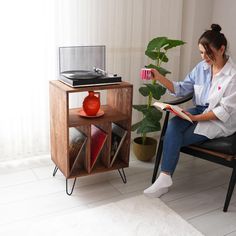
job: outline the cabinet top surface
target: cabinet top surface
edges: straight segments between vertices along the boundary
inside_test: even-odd
[[[74,88],[69,86],[58,80],[52,80],[51,79],[50,84],[57,87],[62,90],[66,92],[79,92],[91,90],[99,90],[116,89],[128,87],[132,87],[133,85],[127,82],[124,82],[124,81],[118,84],[102,85],[91,86],[81,87]]]

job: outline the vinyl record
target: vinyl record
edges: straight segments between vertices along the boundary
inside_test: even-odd
[[[93,71],[81,70],[75,70],[71,71],[65,71],[60,74],[68,78],[73,79],[93,79],[101,77],[102,75],[98,73]]]

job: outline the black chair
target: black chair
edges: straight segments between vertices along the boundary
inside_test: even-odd
[[[184,147],[181,148],[181,152],[200,158],[216,163],[232,168],[232,172],[223,209],[224,212],[227,212],[236,181],[236,132],[234,134],[228,137],[217,138],[200,143],[195,144]],[[155,163],[152,180],[152,183],[154,183],[156,179],[157,174],[161,159],[163,146],[163,142],[167,126],[169,118],[169,111],[165,110],[166,113],[160,138],[159,145],[157,150]],[[188,101],[192,98],[192,94],[190,94],[183,98],[174,101],[166,102],[172,105],[177,105]]]

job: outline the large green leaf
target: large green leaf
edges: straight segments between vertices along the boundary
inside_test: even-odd
[[[167,63],[169,60],[165,53],[164,52],[160,52],[146,49],[148,50],[145,51],[145,55],[152,59],[152,60],[156,60],[159,59],[163,62]]]
[[[131,126],[131,131],[135,131],[136,130],[141,126],[142,122],[143,121],[140,121],[136,123]]]
[[[157,83],[153,84],[145,84],[145,85],[151,93],[154,99],[158,100],[162,97],[161,96],[165,94],[166,90],[166,88],[165,88],[159,84],[155,84]]]
[[[148,111],[149,107],[146,105],[132,105],[133,108],[143,113],[143,115],[146,115]]]
[[[160,121],[162,117],[162,112],[157,109],[153,106],[152,106],[147,109],[146,109],[144,118],[140,121],[132,125],[131,130],[133,131],[137,130],[137,133],[140,134],[145,134],[151,132],[160,131],[161,127],[160,125]],[[138,106],[140,105],[135,105]]]
[[[149,95],[149,91],[147,87],[140,87],[139,90],[140,94],[141,94],[145,97],[147,97]]]
[[[167,41],[168,45],[163,48],[166,50],[166,51],[174,47],[180,46],[184,44],[185,44],[185,42],[180,40],[178,40],[168,39]]]
[[[137,132],[138,134],[142,134],[146,133],[159,131],[161,128],[160,124],[159,122],[155,123],[152,122],[146,118],[145,118],[141,121],[141,125],[138,127]]]
[[[149,64],[149,65],[145,67],[147,68],[153,68],[159,71],[159,73],[163,75],[164,77],[166,74],[170,74],[171,72],[159,66],[157,66],[153,64]]]
[[[158,124],[162,117],[162,112],[154,107],[155,106],[151,106],[149,109],[148,113],[146,115],[146,119],[148,120],[154,124]]]
[[[162,112],[157,109],[154,106],[150,106],[145,116],[140,122],[136,123],[134,128],[138,129],[137,130],[137,133],[146,134],[146,133],[160,131],[161,128],[160,121],[162,117]]]
[[[160,50],[164,45],[168,44],[168,41],[167,37],[157,37],[153,39],[148,43],[147,50],[150,51],[154,50],[156,51],[160,51]]]

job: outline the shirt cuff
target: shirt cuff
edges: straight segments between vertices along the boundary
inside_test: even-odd
[[[217,117],[217,118],[223,122],[225,122],[229,119],[230,115],[222,106],[218,106],[218,107],[213,108],[212,112],[213,110],[213,112]]]
[[[169,90],[168,89],[168,93],[174,96],[178,96],[178,95],[180,91],[180,89],[176,81],[175,83],[173,80],[174,93],[173,93]]]

